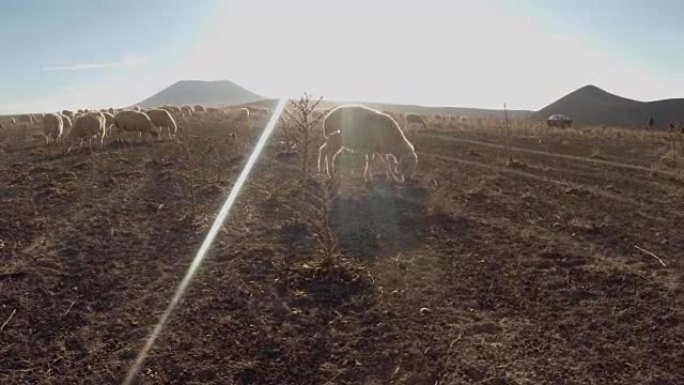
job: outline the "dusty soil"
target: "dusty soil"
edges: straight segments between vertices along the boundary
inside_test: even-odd
[[[509,154],[507,137],[493,132],[433,132],[411,133],[421,161],[416,181],[403,187],[385,182],[379,172],[373,184],[363,184],[359,159],[345,155],[342,175],[326,205],[308,197],[326,192],[325,179],[316,174],[303,188],[298,182],[300,158],[284,151],[277,135],[257,164],[208,257],[148,357],[137,381],[141,384],[684,384],[684,295],[682,288],[684,245],[684,180],[673,171],[652,172],[663,144],[645,139],[586,138],[576,135],[540,138],[510,137],[514,151]],[[76,150],[66,155],[46,149],[37,131],[10,127],[0,131],[0,325],[7,320],[0,333],[0,384],[119,384],[169,301],[245,160],[221,123],[185,124],[190,137],[181,144],[167,141]],[[334,264],[324,264],[320,220],[326,219],[341,251]]]

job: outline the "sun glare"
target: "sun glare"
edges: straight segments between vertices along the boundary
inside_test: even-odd
[[[163,329],[171,314],[184,294],[199,268],[231,209],[242,188],[274,129],[288,99],[280,99],[274,112],[266,126],[261,136],[227,198],[217,215],[212,225],[184,277],[178,286],[170,302],[154,328],[127,374],[122,385],[131,385],[140,369],[150,350]]]

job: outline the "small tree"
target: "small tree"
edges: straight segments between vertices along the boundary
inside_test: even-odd
[[[302,157],[301,169],[302,173],[302,180],[308,179],[309,166],[310,146],[314,139],[312,134],[312,130],[323,118],[323,116],[313,118],[313,113],[323,99],[322,97],[314,98],[306,92],[298,100],[290,102],[290,109],[285,109],[284,112],[287,121],[283,126],[286,136],[289,136],[288,140],[292,140]],[[288,131],[292,127],[295,131],[297,135],[293,135]]]

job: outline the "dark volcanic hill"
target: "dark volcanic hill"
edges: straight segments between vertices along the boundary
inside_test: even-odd
[[[264,97],[253,93],[228,80],[207,81],[191,80],[179,81],[148,98],[134,105],[142,107],[154,107],[164,105],[181,105],[188,104],[192,105],[199,104],[211,107],[219,107],[249,103],[264,99]]]
[[[530,120],[545,120],[552,114],[564,114],[570,116],[577,125],[604,125],[626,127],[642,127],[647,124],[649,118],[653,117],[658,128],[667,128],[671,120],[684,121],[684,99],[671,99],[648,102],[644,102],[625,98],[612,94],[592,85],[587,85],[567,95],[532,115]]]

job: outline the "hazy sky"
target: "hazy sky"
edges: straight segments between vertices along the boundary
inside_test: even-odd
[[[582,85],[593,84],[623,96],[645,101],[684,96],[684,0],[568,0],[564,1],[520,0],[338,0],[238,0],[0,0],[0,112],[48,111],[81,107],[130,106],[180,79],[229,79],[255,92],[270,97],[299,95],[304,90],[330,99],[491,108],[501,108],[505,101],[510,108],[538,109]]]

